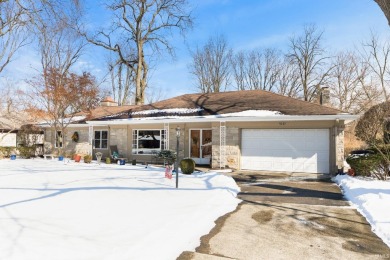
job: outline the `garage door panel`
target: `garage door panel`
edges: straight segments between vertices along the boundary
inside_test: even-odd
[[[329,129],[242,129],[242,150],[241,169],[265,170],[276,171],[301,172],[318,172],[329,173]]]

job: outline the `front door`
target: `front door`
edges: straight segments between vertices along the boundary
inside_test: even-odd
[[[190,132],[190,156],[195,162],[197,164],[209,165],[211,161],[212,149],[212,130],[206,129],[191,129]]]

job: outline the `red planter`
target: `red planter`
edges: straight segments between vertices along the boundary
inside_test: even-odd
[[[75,162],[80,162],[81,158],[81,155],[75,155],[74,158]]]

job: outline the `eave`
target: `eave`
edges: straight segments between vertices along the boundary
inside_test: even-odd
[[[188,117],[166,118],[153,117],[147,118],[119,119],[103,121],[87,121],[87,125],[123,125],[144,124],[167,123],[186,123],[209,122],[275,122],[280,121],[284,122],[293,121],[345,121],[346,124],[355,120],[359,117],[358,115],[342,114],[338,114],[336,115],[293,115],[282,115],[258,117],[254,117],[250,116],[246,117],[241,116],[239,117],[206,117],[208,116],[200,117]]]

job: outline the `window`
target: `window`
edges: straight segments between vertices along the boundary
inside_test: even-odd
[[[99,149],[107,149],[108,147],[108,131],[104,130],[97,130],[99,131],[94,131],[94,148]]]
[[[133,140],[132,153],[135,154],[152,154],[156,151],[160,150],[167,149],[166,144],[166,131],[164,130],[133,130]]]
[[[62,131],[58,131],[56,132],[55,141],[55,148],[62,148],[63,146],[63,138]]]

